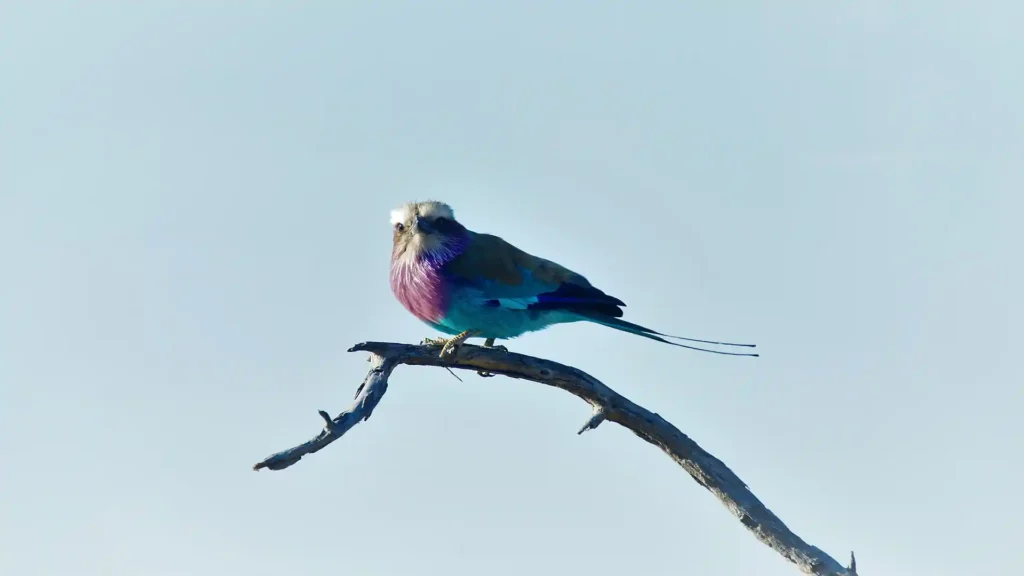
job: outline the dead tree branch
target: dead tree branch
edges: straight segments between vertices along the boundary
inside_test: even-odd
[[[365,342],[351,347],[350,352],[363,351],[370,353],[371,369],[357,390],[354,405],[333,419],[324,411],[319,412],[325,423],[323,430],[311,440],[268,457],[255,465],[254,469],[281,470],[298,462],[304,455],[316,452],[342,436],[358,422],[368,419],[386,391],[391,371],[399,365],[439,366],[480,371],[533,381],[565,390],[590,404],[594,411],[578,433],[593,429],[606,420],[619,424],[662,450],[686,471],[695,481],[708,490],[759,540],[799,567],[804,573],[819,576],[856,576],[855,561],[852,554],[850,567],[845,567],[824,552],[802,540],[749,491],[744,482],[724,464],[663,418],[634,403],[591,376],[575,368],[539,358],[464,344],[454,360],[441,360],[436,347],[379,342]]]

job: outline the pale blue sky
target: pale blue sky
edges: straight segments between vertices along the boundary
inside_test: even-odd
[[[317,409],[343,410],[366,371],[365,357],[344,350],[364,339],[416,341],[432,333],[401,308],[388,290],[389,209],[409,199],[446,199],[468,227],[501,235],[524,249],[566,264],[628,303],[627,318],[663,331],[759,343],[762,359],[734,359],[683,351],[592,325],[565,326],[512,341],[513,349],[578,366],[671,421],[732,467],[803,538],[842,560],[852,548],[871,576],[1010,575],[1024,563],[1021,351],[1024,158],[1024,10],[1019,2],[721,2],[428,2],[7,2],[0,10],[0,573],[21,576],[292,574],[401,575],[787,575],[796,573],[663,454],[615,425],[576,436],[589,411],[584,402],[539,385],[467,374],[461,384],[443,370],[400,368],[374,417],[337,443],[284,472],[251,472],[252,463],[317,432]]]

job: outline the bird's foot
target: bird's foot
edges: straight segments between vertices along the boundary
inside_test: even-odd
[[[427,337],[421,341],[420,345],[427,346],[438,347],[442,347],[446,344],[448,340],[443,338],[433,338]]]
[[[508,353],[508,349],[502,345],[494,345],[495,338],[487,338],[484,343],[484,347]],[[492,372],[482,371],[477,371],[478,375],[482,377],[492,377],[496,375]]]
[[[440,352],[440,358],[454,358],[462,344],[468,339],[478,334],[476,330],[467,330],[445,341]]]
[[[487,338],[484,343],[484,347],[489,348],[503,352],[508,352],[508,348],[503,345],[494,345],[495,339],[493,338]]]

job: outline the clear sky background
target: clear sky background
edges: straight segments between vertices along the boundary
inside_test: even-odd
[[[362,339],[417,341],[432,333],[395,302],[388,288],[389,210],[406,200],[436,198],[451,203],[464,224],[571,267],[628,304],[627,318],[670,333],[759,343],[762,359],[734,359],[680,350],[589,324],[563,326],[512,341],[512,349],[578,366],[673,423],[726,463],[799,535],[842,561],[855,549],[864,575],[1007,575],[1024,564],[1022,319],[1024,178],[1024,9],[1019,2],[558,2],[7,2],[0,5],[0,572],[14,576],[294,574],[399,575],[789,575],[795,569],[757,540],[664,454],[613,424],[577,437],[589,407],[566,393],[530,383],[465,374],[461,384],[441,369],[400,368],[375,415],[334,445],[283,472],[252,472],[253,463],[318,432],[317,409],[344,410],[366,370],[365,355],[344,352]]]

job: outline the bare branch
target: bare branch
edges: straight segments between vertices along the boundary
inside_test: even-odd
[[[606,418],[606,414],[603,408],[599,405],[594,407],[593,413],[586,423],[579,429],[578,434],[581,434],[588,430],[596,429]]]
[[[593,407],[593,414],[578,433],[593,429],[606,420],[619,424],[662,450],[686,471],[692,478],[718,498],[735,517],[763,543],[773,549],[806,573],[818,576],[856,576],[856,564],[852,553],[848,569],[819,549],[803,541],[751,493],[743,481],[722,462],[707,452],[665,419],[637,405],[591,376],[575,368],[546,360],[490,348],[468,345],[462,346],[455,359],[441,360],[436,347],[380,342],[364,342],[351,348],[350,352],[361,351],[370,352],[371,369],[358,389],[353,406],[332,419],[326,412],[319,411],[327,425],[316,437],[302,444],[272,455],[254,466],[254,470],[262,469],[281,470],[298,462],[304,455],[316,452],[342,436],[358,422],[368,419],[386,391],[390,374],[395,367],[401,364],[458,368],[528,380],[562,389],[584,400]]]

